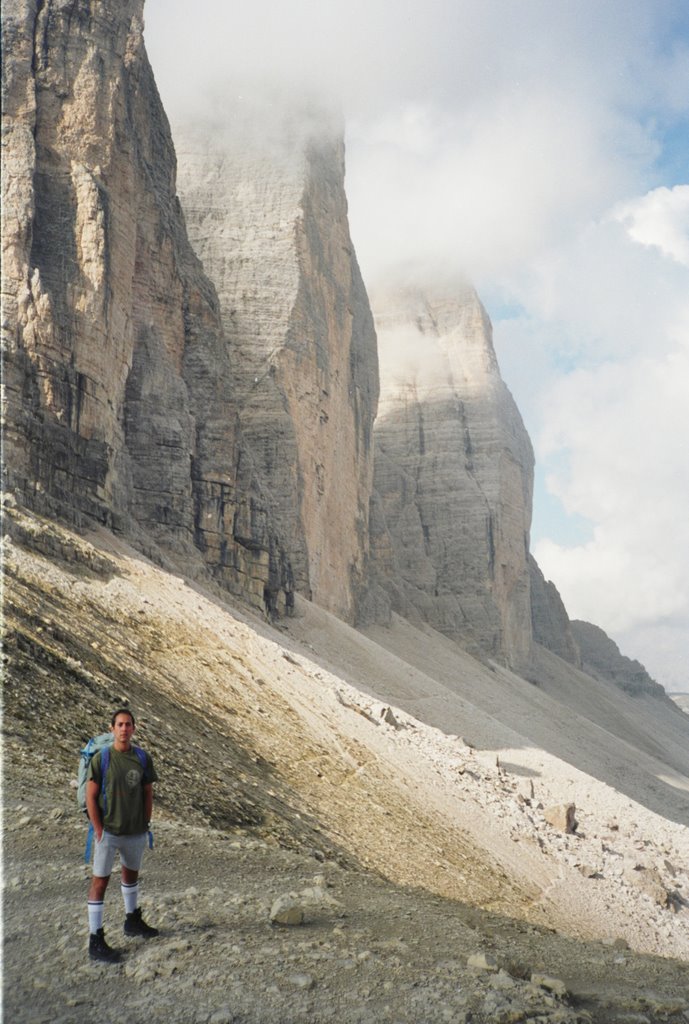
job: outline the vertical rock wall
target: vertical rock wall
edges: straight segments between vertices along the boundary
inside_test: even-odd
[[[290,606],[294,586],[348,621],[396,612],[425,621],[476,652],[524,665],[533,638],[572,663],[604,671],[633,690],[650,686],[637,665],[609,668],[612,656],[589,626],[574,634],[558,594],[528,557],[533,455],[519,413],[501,379],[492,346],[490,323],[473,290],[464,286],[430,295],[412,289],[378,296],[376,303],[383,385],[375,437],[375,489],[372,433],[378,398],[378,359],[373,321],[349,235],[341,128],[313,110],[290,112],[270,101],[279,116],[271,122],[260,103],[224,114],[220,123],[180,133],[181,189],[192,246],[176,191],[176,162],[170,132],[142,43],[142,0],[4,0],[3,9],[2,319],[4,483],[27,506],[75,524],[98,522],[123,531],[152,553],[165,551],[192,573],[204,567],[226,587],[270,612]]]
[[[321,115],[289,111],[258,103],[226,111],[220,124],[175,127],[179,167],[179,190],[191,241],[218,290],[224,331],[233,351],[233,383],[242,429],[252,448],[262,483],[272,497],[279,532],[290,555],[297,588],[321,605],[348,620],[354,620],[367,569],[369,504],[373,473],[372,426],[379,392],[374,325],[349,234],[345,193],[342,130]]]
[[[373,534],[375,585],[387,592],[394,610],[409,617],[419,617],[476,653],[490,653],[518,666],[526,661],[531,643],[530,587],[528,553],[533,471],[533,452],[515,403],[500,377],[492,343],[490,322],[472,288],[462,286],[433,296],[413,289],[373,296],[381,366],[380,414],[375,427],[375,491]]]
[[[3,338],[7,411],[5,454],[12,481],[29,502],[47,511],[82,512],[107,521],[126,507],[127,473],[122,463],[123,427],[113,395],[122,394],[131,356],[130,289],[134,273],[137,201],[128,102],[128,77],[138,55],[142,0],[113,4],[41,3],[17,0],[3,5]]]
[[[270,525],[269,507],[257,484],[250,452],[241,435],[232,397],[228,348],[223,335],[215,292],[188,243],[175,189],[175,159],[169,129],[142,42],[142,0],[10,0],[3,4],[3,309],[5,482],[26,505],[73,522],[100,521],[174,553],[189,566],[204,564],[226,585],[261,606],[277,607],[289,601],[291,578],[288,559]]]

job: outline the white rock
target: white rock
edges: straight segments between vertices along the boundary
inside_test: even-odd
[[[286,926],[298,926],[304,923],[305,914],[303,906],[297,897],[293,894],[283,894],[273,902],[270,912],[270,921],[275,924]]]
[[[498,970],[498,962],[492,954],[482,953],[473,954],[468,957],[467,962],[468,966],[478,970],[494,972]]]
[[[544,989],[560,997],[567,996],[567,989],[563,981],[557,978],[547,975],[539,973],[533,973],[531,976],[531,983],[539,988]]]

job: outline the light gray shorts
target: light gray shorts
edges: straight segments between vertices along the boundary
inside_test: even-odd
[[[98,877],[109,877],[112,872],[116,851],[119,851],[121,864],[128,869],[139,872],[146,843],[147,833],[132,835],[116,835],[103,831],[100,841],[96,840],[93,867],[93,874]]]

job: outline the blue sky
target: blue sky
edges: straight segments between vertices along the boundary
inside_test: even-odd
[[[668,688],[689,689],[689,481],[685,449],[689,426],[689,5],[683,0],[376,0],[291,1],[265,0],[197,0],[193,21],[183,0],[146,0],[146,43],[161,93],[172,122],[245,94],[266,77],[282,91],[311,92],[341,105],[346,126],[347,182],[352,234],[366,281],[412,272],[421,282],[466,275],[474,282],[491,316],[501,371],[522,412],[538,457],[532,547],[546,576],[555,582],[572,617],[594,620]]]

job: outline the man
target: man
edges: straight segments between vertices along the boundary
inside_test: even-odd
[[[136,726],[132,711],[122,708],[113,713],[110,730],[114,735],[114,741],[109,750],[103,786],[103,751],[97,751],[88,767],[86,789],[86,807],[96,838],[92,880],[88,895],[89,939],[89,955],[91,959],[109,962],[119,962],[120,954],[105,941],[103,925],[104,897],[114,863],[115,852],[119,850],[121,865],[121,889],[125,907],[124,935],[150,938],[158,935],[158,930],[149,926],[142,918],[138,902],[138,879],[151,818],[153,802],[153,783],[158,780],[150,755],[134,748],[131,741]]]

